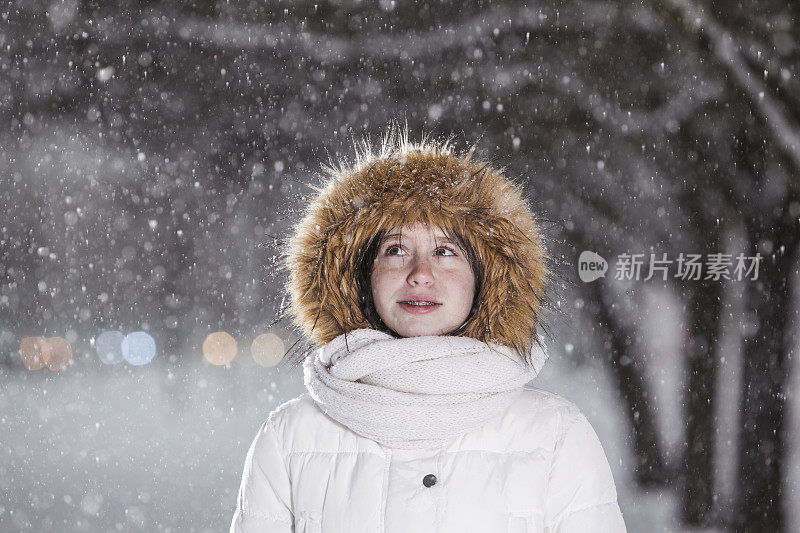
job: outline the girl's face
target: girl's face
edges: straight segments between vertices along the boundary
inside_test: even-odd
[[[475,279],[467,258],[457,244],[449,240],[441,229],[436,228],[432,231],[424,225],[418,224],[400,229],[392,228],[380,243],[371,276],[371,290],[377,313],[388,327],[402,337],[430,335],[443,335],[457,329],[468,318],[472,305],[475,288]],[[410,300],[415,300],[434,303],[434,305],[417,305],[406,303]]]

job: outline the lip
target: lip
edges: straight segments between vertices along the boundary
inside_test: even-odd
[[[439,308],[443,304],[437,303],[434,305],[421,306],[417,305],[409,304],[402,302],[398,302],[402,309],[410,313],[415,314],[424,314],[432,312]],[[408,299],[414,301],[429,301],[431,300],[413,299]]]
[[[416,296],[409,296],[400,301],[401,302],[407,301],[424,302],[430,302],[438,304],[442,304],[432,297]]]

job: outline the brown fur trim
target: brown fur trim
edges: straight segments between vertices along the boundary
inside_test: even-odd
[[[547,265],[549,259],[537,219],[523,198],[522,189],[485,161],[473,158],[474,148],[463,154],[454,153],[449,144],[423,140],[419,143],[409,142],[407,131],[396,133],[392,127],[384,138],[380,148],[375,150],[365,141],[353,165],[325,166],[326,181],[309,204],[282,252],[281,266],[288,272],[289,315],[316,348],[353,329],[369,327],[358,302],[355,265],[359,252],[376,232],[407,224],[419,223],[459,231],[475,250],[485,269],[478,309],[468,322],[462,334],[485,342],[492,341],[511,347],[527,360],[533,344],[540,341],[535,331],[541,320],[551,273]]]

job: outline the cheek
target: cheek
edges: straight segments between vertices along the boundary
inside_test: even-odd
[[[475,286],[476,280],[471,270],[470,270],[468,275],[465,281],[464,294],[468,297],[466,298],[467,302],[466,305],[471,309],[474,298],[476,286]]]
[[[467,270],[465,271],[461,271],[456,278],[456,283],[463,289],[470,292],[474,292],[475,280],[474,276],[471,270]]]
[[[452,292],[459,295],[460,306],[471,307],[475,289],[475,279],[470,270],[456,273],[450,279],[449,287]]]
[[[391,276],[386,271],[376,268],[371,275],[371,287],[373,298],[376,304],[380,304],[391,291]]]

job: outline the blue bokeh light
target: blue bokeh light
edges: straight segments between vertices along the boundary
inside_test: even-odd
[[[101,362],[107,365],[113,365],[122,362],[124,358],[122,351],[122,343],[125,337],[122,332],[115,330],[104,331],[95,339],[95,349]]]
[[[145,365],[152,361],[156,352],[156,343],[152,336],[143,331],[135,331],[126,335],[121,344],[121,348],[124,359],[132,365],[137,366]]]

